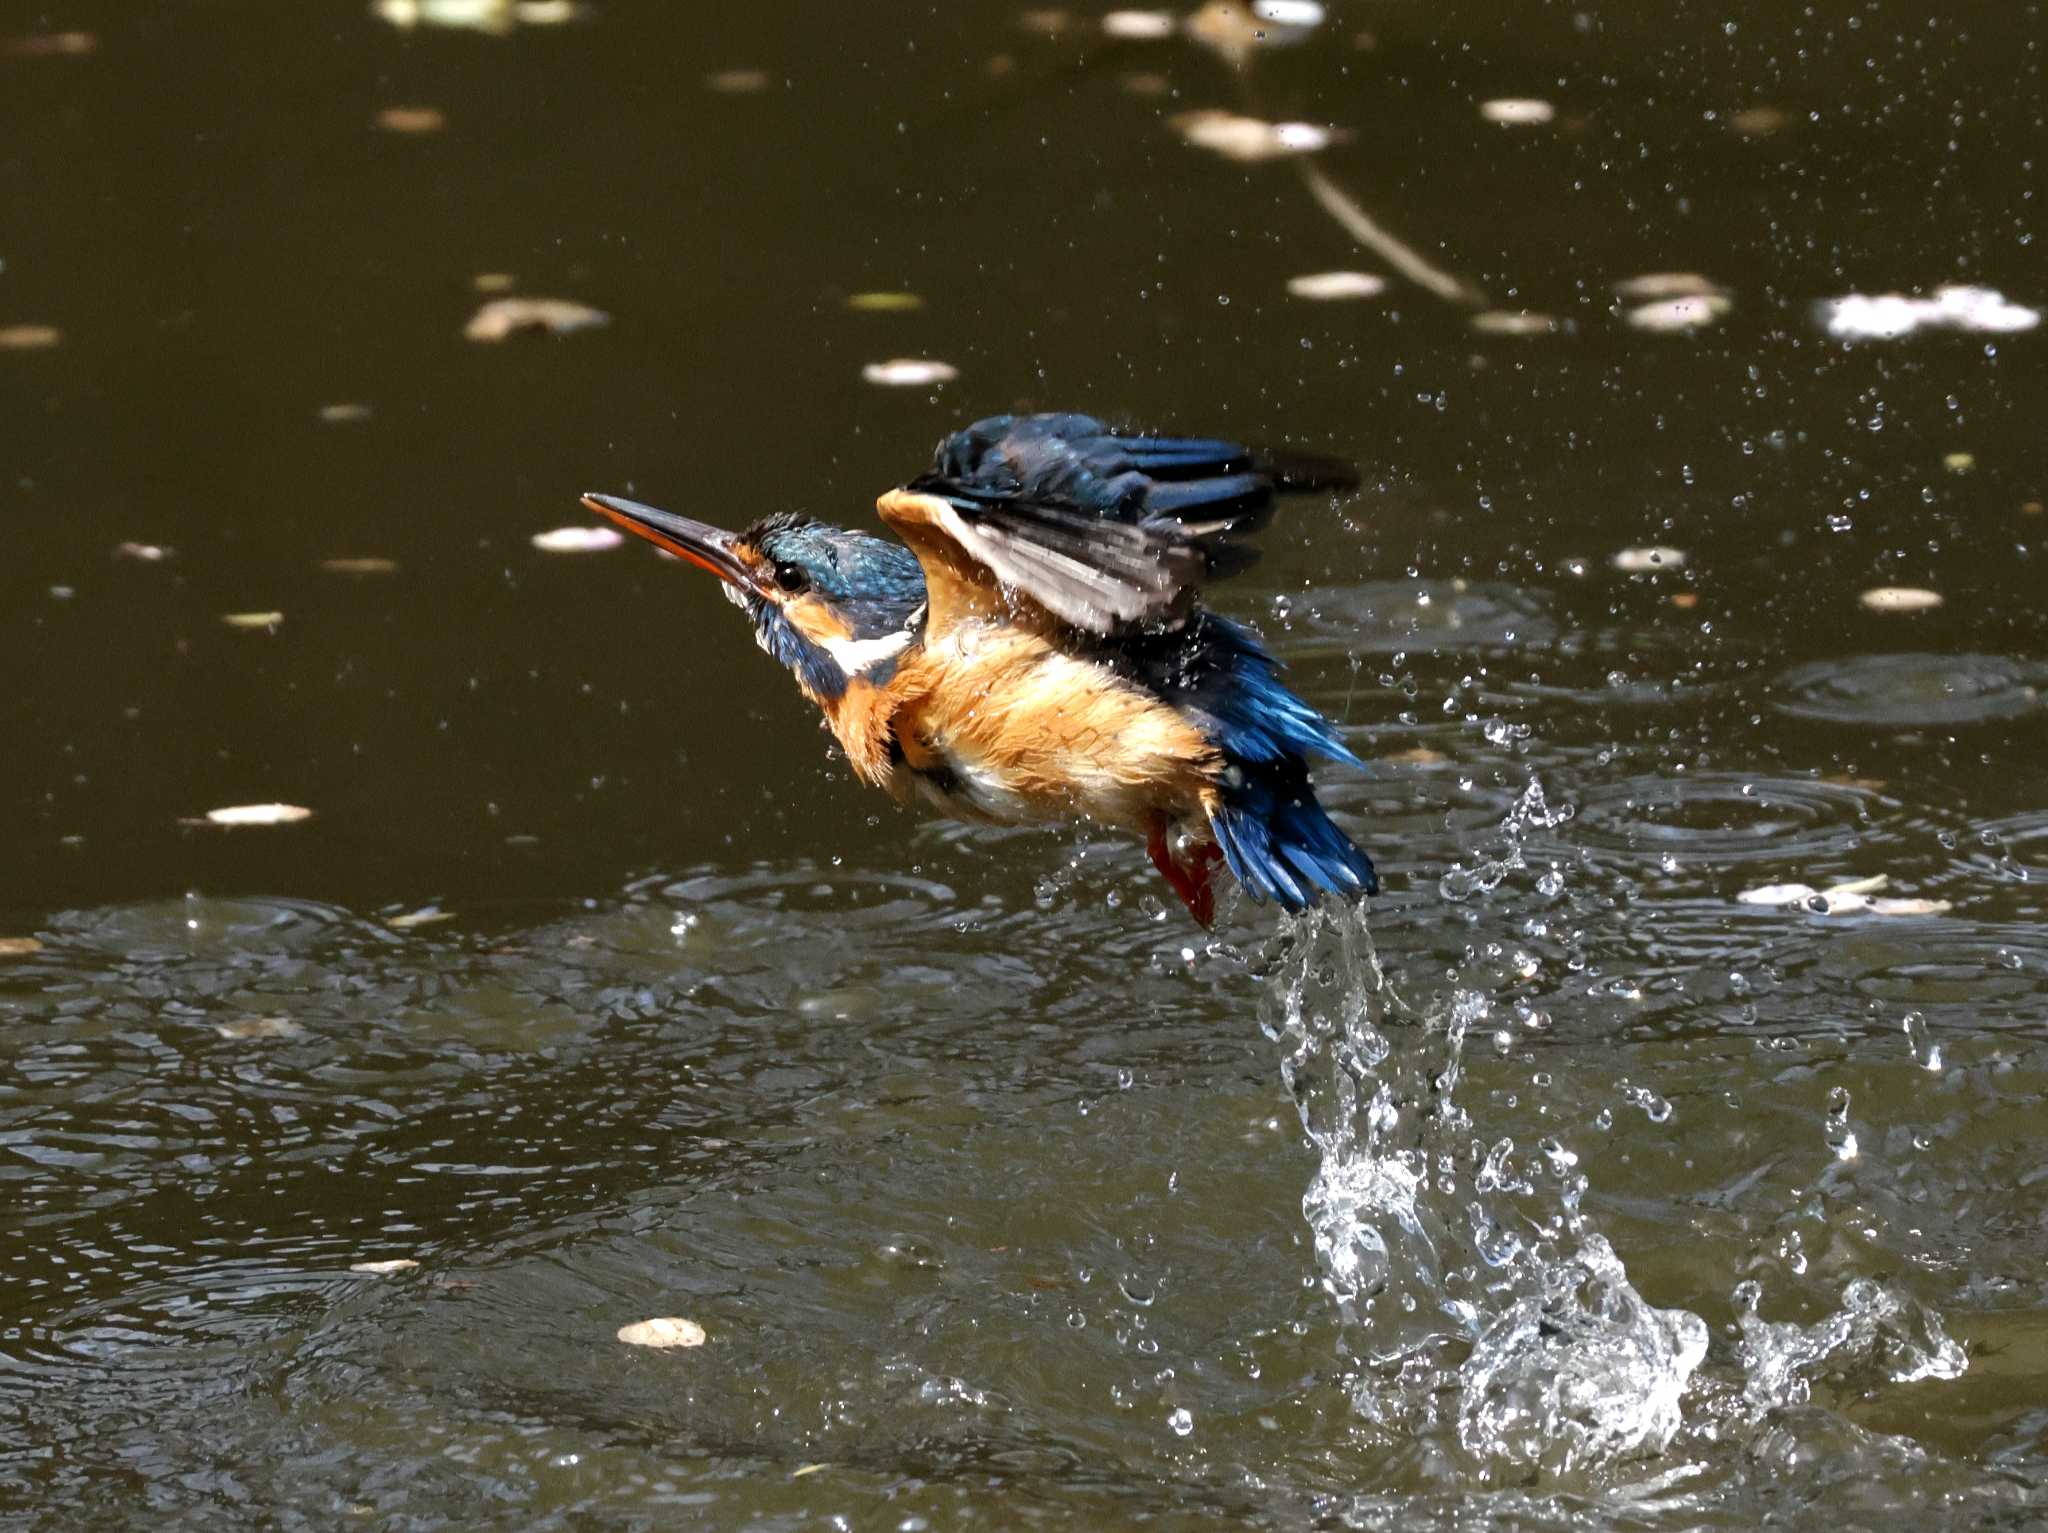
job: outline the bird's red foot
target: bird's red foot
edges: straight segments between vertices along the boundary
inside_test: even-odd
[[[1191,849],[1188,861],[1183,862],[1175,857],[1168,843],[1169,824],[1164,816],[1155,816],[1149,829],[1147,849],[1154,863],[1197,922],[1206,929],[1212,926],[1215,912],[1214,892],[1211,881],[1211,869],[1222,857],[1221,849],[1212,842],[1203,842]]]

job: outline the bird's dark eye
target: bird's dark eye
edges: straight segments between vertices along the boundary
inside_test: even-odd
[[[809,584],[809,576],[800,566],[785,562],[776,565],[774,573],[776,582],[783,591],[794,594],[805,590]]]

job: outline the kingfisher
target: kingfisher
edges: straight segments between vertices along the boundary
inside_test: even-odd
[[[1248,567],[1255,553],[1242,538],[1270,520],[1278,494],[1353,486],[1348,467],[1325,460],[1264,458],[1228,441],[1126,433],[1080,413],[990,416],[940,441],[930,470],[879,497],[877,513],[901,542],[778,510],[736,533],[612,494],[585,494],[586,508],[714,576],[751,622],[761,648],[788,668],[862,781],[957,821],[1003,824],[1087,821],[1143,834],[1152,862],[1201,926],[1214,922],[1213,866],[1220,860],[1253,899],[1299,912],[1330,896],[1353,899],[1378,892],[1373,862],[1331,819],[1313,791],[1310,759],[1363,767],[1332,723],[1282,682],[1279,663],[1250,629],[1201,605],[1201,587]]]

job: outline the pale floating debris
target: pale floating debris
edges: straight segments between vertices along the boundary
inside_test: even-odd
[[[768,72],[757,68],[732,68],[711,73],[705,77],[705,85],[713,91],[724,94],[751,94],[765,91],[772,82]]]
[[[1132,71],[1119,76],[1119,86],[1127,94],[1141,98],[1150,99],[1166,95],[1171,90],[1171,81],[1166,75],[1149,71]]]
[[[284,621],[285,614],[281,611],[250,611],[222,614],[222,620],[227,626],[243,631],[259,631],[274,632]]]
[[[1219,55],[1233,68],[1244,68],[1258,51],[1297,44],[1305,40],[1322,18],[1322,7],[1281,0],[1268,0],[1248,6],[1240,0],[1208,0],[1184,24],[1189,37]]]
[[[96,51],[99,42],[94,34],[80,30],[10,37],[0,42],[0,53],[13,58],[77,57],[89,55]]]
[[[1331,271],[1299,275],[1289,279],[1285,287],[1292,296],[1315,301],[1335,301],[1370,298],[1383,293],[1387,286],[1386,280],[1378,275],[1355,271]]]
[[[1876,897],[1876,891],[1886,887],[1890,879],[1884,874],[1840,883],[1819,891],[1803,883],[1772,884],[1743,891],[1736,896],[1739,903],[1779,908],[1798,907],[1829,915],[1866,912],[1879,915],[1902,916],[1944,915],[1952,909],[1952,902],[1919,898],[1898,898]]]
[[[257,1040],[291,1038],[303,1035],[305,1029],[295,1022],[283,1017],[248,1017],[215,1024],[215,1031],[223,1038],[239,1040]]]
[[[472,279],[472,288],[479,293],[488,294],[497,294],[510,292],[516,284],[516,279],[512,274],[499,272],[487,272],[475,275]]]
[[[0,350],[37,350],[55,347],[61,342],[62,332],[55,326],[33,323],[23,323],[0,327]]]
[[[1023,11],[1018,18],[1018,25],[1025,30],[1052,36],[1062,35],[1070,25],[1071,17],[1067,10],[1056,8],[1040,8]]]
[[[116,545],[113,551],[115,557],[149,563],[160,562],[170,557],[173,550],[163,546],[132,541],[125,541]]]
[[[402,29],[424,26],[472,30],[498,35],[509,33],[517,24],[538,25],[560,24],[575,19],[583,10],[577,0],[375,0],[371,11],[381,19]]]
[[[1426,745],[1416,745],[1391,755],[1378,757],[1381,761],[1422,766],[1444,765],[1450,758],[1444,753]]]
[[[613,528],[599,525],[572,525],[534,534],[531,540],[533,546],[543,552],[560,554],[598,552],[617,548],[625,542],[624,534]]]
[[[1722,293],[1698,293],[1639,305],[1627,311],[1624,318],[1632,328],[1653,333],[1674,333],[1695,330],[1714,323],[1731,309],[1731,300]]]
[[[352,1263],[348,1269],[351,1273],[367,1275],[390,1275],[418,1268],[420,1264],[416,1259],[397,1258],[385,1260]]]
[[[408,930],[449,921],[456,919],[455,912],[442,910],[437,905],[429,905],[420,909],[386,918],[385,924],[396,930]]]
[[[398,568],[397,562],[388,558],[372,556],[357,557],[339,557],[322,560],[319,568],[329,573],[351,576],[369,576],[395,573]]]
[[[822,1471],[830,1467],[828,1463],[805,1463],[793,1470],[791,1477],[796,1478],[802,1477]]]
[[[422,106],[394,106],[381,109],[373,120],[376,127],[387,132],[409,135],[431,134],[443,130],[446,125],[445,114],[437,108]]]
[[[1315,152],[1330,145],[1335,135],[1327,128],[1307,122],[1293,121],[1275,123],[1219,109],[1202,109],[1173,116],[1168,122],[1187,143],[1241,163],[1253,163]]]
[[[1824,301],[1819,307],[1826,331],[1837,339],[1898,339],[1922,329],[1943,329],[1976,333],[2014,333],[2032,329],[2040,323],[2041,312],[2009,301],[1996,289],[1951,285],[1936,288],[1931,297],[1923,298],[1897,293],[1874,295],[1853,294]]]
[[[1325,18],[1325,7],[1316,0],[1254,0],[1252,11],[1256,18],[1271,25],[1300,29],[1312,28],[1321,24]]]
[[[312,817],[313,811],[306,807],[278,802],[231,806],[209,810],[203,818],[211,824],[228,827],[269,826],[297,823]]]
[[[657,1317],[623,1326],[616,1332],[618,1341],[631,1345],[659,1348],[688,1348],[704,1345],[707,1339],[705,1330],[694,1321],[671,1317]]]
[[[1694,592],[1678,592],[1672,594],[1669,599],[1671,605],[1680,610],[1694,610],[1699,604],[1699,595]]]
[[[2022,504],[2019,509],[2020,514],[2036,516],[2044,514],[2048,509],[2041,501],[2030,501]]]
[[[1942,594],[1923,588],[1897,587],[1881,587],[1865,590],[1859,597],[1860,604],[1870,611],[1888,613],[1912,613],[1928,611],[1940,607],[1944,601]]]
[[[958,369],[944,362],[931,359],[896,358],[863,366],[862,379],[871,384],[888,387],[913,387],[946,383],[958,377]]]
[[[1682,550],[1660,546],[1644,546],[1622,549],[1612,556],[1611,563],[1616,570],[1626,573],[1641,573],[1676,570],[1685,567],[1686,555]]]
[[[1764,137],[1782,130],[1790,124],[1791,116],[1781,109],[1768,106],[1757,106],[1739,110],[1730,114],[1727,119],[1729,127],[1739,134],[1748,137]]]
[[[317,418],[324,423],[333,424],[357,423],[370,419],[373,413],[370,405],[352,401],[323,405],[317,412]]]
[[[44,944],[38,939],[31,937],[0,937],[0,959],[12,959],[29,957],[43,950]]]
[[[469,321],[464,332],[468,340],[490,343],[501,342],[520,331],[537,330],[556,335],[564,335],[610,324],[610,316],[601,310],[573,300],[535,297],[506,297],[484,304]]]
[[[1512,337],[1526,337],[1553,333],[1557,328],[1557,321],[1551,316],[1527,310],[1489,310],[1472,315],[1469,321],[1470,327],[1479,334]]]
[[[1551,122],[1555,116],[1555,108],[1552,103],[1536,98],[1501,98],[1481,102],[1479,109],[1481,116],[1492,123],[1510,126],[1542,125]]]
[[[1945,469],[1956,474],[1967,474],[1976,468],[1976,460],[1974,454],[1966,451],[1955,451],[1944,455],[1942,462]]]
[[[1179,18],[1172,11],[1116,10],[1101,16],[1101,28],[1105,35],[1123,40],[1160,40],[1172,37],[1179,28]]]
[[[888,312],[912,312],[924,308],[924,301],[918,294],[901,291],[869,291],[851,294],[846,301],[846,307],[857,312],[883,313]]]
[[[1617,294],[1625,298],[1642,301],[1695,296],[1726,296],[1725,290],[1698,272],[1652,272],[1621,280],[1613,284]]]

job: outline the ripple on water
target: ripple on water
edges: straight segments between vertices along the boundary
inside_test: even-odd
[[[1797,866],[1893,835],[1885,821],[1899,806],[1868,788],[1799,777],[1775,777],[1735,773],[1700,773],[1681,776],[1647,775],[1587,785],[1577,796],[1578,812],[1562,837],[1596,852],[1648,859],[1675,858],[1694,865],[1725,866],[1764,860]]]
[[[1411,580],[1367,582],[1341,587],[1313,587],[1290,601],[1289,654],[1384,654],[1407,650],[1434,651],[1524,650],[1547,648],[1558,633],[1548,592],[1497,582]]]
[[[240,951],[296,951],[336,935],[338,930],[353,927],[357,935],[389,935],[337,908],[309,900],[275,897],[219,898],[191,895],[59,914],[50,925],[67,942],[110,952],[139,961],[230,954]]]
[[[1950,727],[2014,719],[2038,712],[2042,705],[2041,688],[2048,667],[2008,657],[1968,653],[1949,655],[1903,653],[1851,656],[1803,664],[1784,673],[1771,685],[1776,708],[1791,716],[1837,723],[1905,727]]]

